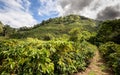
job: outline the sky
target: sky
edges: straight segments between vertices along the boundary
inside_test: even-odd
[[[4,24],[10,25],[12,27],[17,28],[25,26],[30,27],[35,25],[36,24],[40,23],[44,20],[48,20],[47,19],[61,16],[65,16],[71,14],[75,14],[83,16],[90,18],[99,20],[118,19],[120,18],[120,0],[0,0],[0,21]]]

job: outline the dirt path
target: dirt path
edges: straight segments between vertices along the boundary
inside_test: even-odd
[[[81,72],[74,75],[115,75],[111,73],[113,72],[110,72],[110,70],[108,70],[105,66],[103,59],[101,58],[98,50],[95,52],[95,55],[91,61],[91,63],[87,69],[83,72]]]

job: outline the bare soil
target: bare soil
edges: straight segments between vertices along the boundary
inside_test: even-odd
[[[91,63],[85,71],[74,74],[75,75],[114,75],[110,69],[106,67],[106,64],[105,64],[103,59],[101,57],[98,50],[95,52],[95,55],[91,61]]]

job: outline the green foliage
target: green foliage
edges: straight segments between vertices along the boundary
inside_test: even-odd
[[[3,31],[3,25],[0,21],[0,33],[4,32]]]
[[[3,30],[2,35],[6,37],[8,37],[16,32],[16,30],[15,29],[10,27],[9,25],[5,25],[3,28]]]
[[[45,49],[46,48],[41,47],[41,43],[35,42],[30,39],[32,41],[30,42],[26,42],[14,40],[11,40],[1,41],[0,46],[1,46],[0,49],[0,56],[1,64],[0,73],[3,74],[19,74],[19,75],[23,74],[21,75],[26,74],[33,74],[31,75],[37,74],[37,75],[39,74],[43,75],[41,74],[47,74],[52,75],[53,73],[54,68],[54,64],[52,63],[50,57],[49,59],[50,55],[50,51]],[[40,47],[42,48],[39,48]]]
[[[81,16],[75,15],[70,15],[63,17],[59,17],[51,19],[51,18],[47,20],[42,22],[43,23],[38,24],[33,27],[29,28],[25,27],[22,27],[19,29],[18,30],[16,33],[10,35],[10,38],[20,38],[18,39],[30,37],[32,38],[36,38],[44,40],[44,37],[47,36],[45,35],[49,33],[50,34],[56,38],[60,38],[62,34],[63,35],[64,34],[69,35],[69,31],[74,28],[81,28],[82,26],[83,30],[91,32],[94,32],[95,30],[96,22],[94,20],[86,18]]]
[[[75,41],[76,42],[80,40],[81,38],[80,31],[82,31],[78,28],[75,28],[73,29],[69,32],[71,36],[70,39],[70,41]]]
[[[27,75],[56,75],[61,74],[68,75],[78,71],[79,70],[84,70],[86,67],[90,62],[89,60],[94,56],[94,51],[96,48],[87,42],[85,41],[81,42],[81,44],[76,42],[60,41],[62,40],[52,41],[41,41],[37,39],[28,38],[26,41],[26,39],[22,41],[20,40],[13,40],[15,39],[9,40],[4,40],[0,42],[0,73],[1,75],[10,74]]]
[[[28,27],[24,26],[25,27],[21,27],[17,30],[20,31],[27,31],[31,29],[32,29],[32,27]]]
[[[99,49],[102,55],[105,59],[107,63],[112,69],[115,73],[115,75],[120,75],[120,45],[118,44],[116,44],[112,42],[108,42],[104,44],[99,47]]]
[[[47,41],[55,39],[53,38],[55,37],[51,34],[46,34],[43,38],[43,40]]]
[[[97,41],[102,42],[104,43],[109,41],[113,41],[117,43],[120,43],[120,39],[119,41],[120,37],[120,19],[116,20],[114,20],[108,21],[110,20],[106,21],[105,21],[99,25],[99,28],[97,36]]]
[[[68,40],[76,42],[78,41],[78,42],[86,40],[87,40],[93,35],[89,32],[84,30],[81,29],[83,28],[75,28],[71,29],[72,30],[68,33],[70,34],[70,39]]]
[[[79,71],[83,70],[87,67],[90,62],[89,60],[94,56],[94,51],[96,48],[92,45],[85,41],[88,41],[98,46],[102,56],[104,57],[107,63],[112,69],[115,73],[116,75],[120,75],[120,44],[120,19],[116,20],[110,20],[102,22],[93,20],[82,16],[74,15],[70,15],[63,17],[51,18],[41,23],[29,28],[27,27],[22,27],[18,29],[11,28],[9,25],[2,26],[4,25],[0,22],[0,35],[4,35],[0,37],[0,74],[3,75],[10,75],[14,74],[21,75],[69,75]],[[13,38],[20,39],[22,40],[9,40],[11,39],[5,40],[7,39],[2,37],[4,36],[8,38]],[[95,25],[99,23],[99,26]],[[98,32],[95,31],[99,30],[98,31]],[[42,40],[37,40],[40,39]],[[43,40],[45,41],[40,41]],[[111,41],[113,42],[108,42]]]
[[[108,20],[101,23],[100,24],[98,27],[98,31],[96,36],[94,37],[92,37],[88,40],[91,42],[97,45],[98,47],[99,45],[99,49],[101,53],[101,54],[110,68],[115,72],[115,75],[120,75],[120,47],[119,43],[120,45],[120,39],[119,41],[120,37],[120,19],[115,19],[117,20]]]
[[[69,75],[82,70],[86,70],[85,69],[88,65],[90,63],[90,59],[94,56],[94,52],[96,49],[97,48],[86,41],[87,40],[92,36],[92,32],[94,32],[96,22],[94,20],[86,18],[82,16],[74,15],[67,15],[69,16],[55,18],[44,21],[40,24],[38,24],[33,27],[27,28],[29,27],[22,27],[18,29],[11,28],[11,27],[7,25],[3,27],[3,32],[2,34],[6,37],[12,38],[16,38],[18,40],[12,39],[4,40],[0,40],[0,74],[3,75],[11,74],[10,75],[14,74],[21,75],[60,75],[58,74],[65,75]],[[42,40],[37,40],[40,39]]]

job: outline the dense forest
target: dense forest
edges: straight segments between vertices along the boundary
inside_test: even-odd
[[[70,75],[79,72],[83,71],[88,67],[91,62],[92,64],[91,60],[94,56],[95,51],[98,50],[105,61],[107,65],[115,75],[120,75],[120,19],[101,21],[95,20],[87,18],[83,16],[75,15],[67,15],[69,16],[61,17],[51,18],[45,21],[43,21],[39,24],[32,26],[34,27],[29,27],[13,28],[8,25],[5,25],[0,22],[0,75],[29,75]]]

